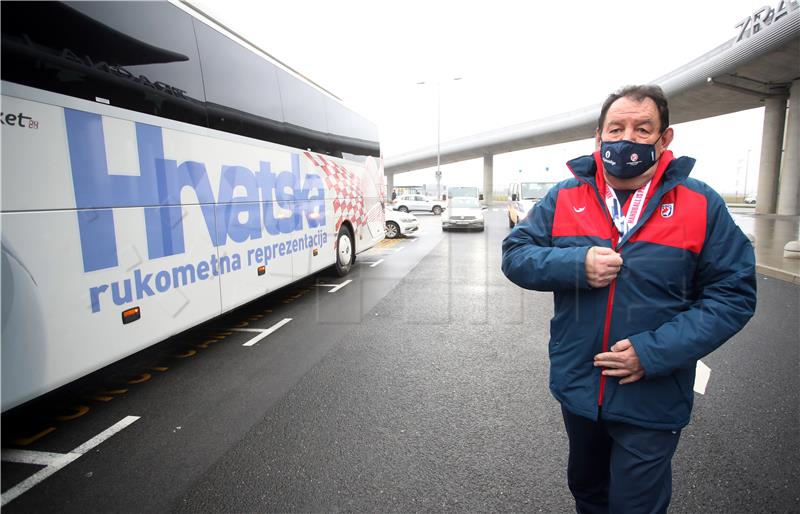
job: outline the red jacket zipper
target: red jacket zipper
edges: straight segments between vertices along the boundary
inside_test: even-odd
[[[608,341],[610,330],[611,315],[616,283],[616,279],[614,279],[609,286],[609,291],[608,300],[605,318],[602,351],[607,353],[609,350],[609,346]],[[600,380],[600,387],[598,401],[598,406],[602,406],[603,402],[604,391],[606,376],[601,373]]]
[[[567,163],[567,166],[576,178],[584,183],[594,190],[605,214],[606,218],[610,223],[611,232],[612,248],[616,251],[619,240],[619,234],[603,201],[599,191],[599,182],[596,188],[591,185],[588,181],[577,175]],[[608,301],[605,316],[603,337],[602,352],[608,352],[609,347],[608,340],[610,332],[610,326],[613,303],[616,285],[616,278],[609,284],[609,290]],[[601,371],[600,380],[600,385],[598,399],[598,406],[602,407],[606,377]],[[599,163],[599,160],[596,156],[595,161]]]
[[[612,311],[617,279],[616,278],[610,282],[604,325],[602,348],[602,352],[609,352],[609,343],[610,327]],[[601,371],[600,380],[600,384],[598,400],[598,406],[602,408],[606,378]],[[612,221],[611,231],[612,229],[612,248],[616,251],[619,240],[619,234]]]

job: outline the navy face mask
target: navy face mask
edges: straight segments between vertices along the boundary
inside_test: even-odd
[[[607,172],[616,178],[625,179],[637,177],[646,171],[657,162],[655,144],[636,143],[628,140],[619,140],[621,141],[601,142],[601,157]]]

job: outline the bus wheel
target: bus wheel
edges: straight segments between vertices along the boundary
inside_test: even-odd
[[[354,258],[354,248],[352,236],[349,229],[345,226],[342,226],[337,236],[336,249],[336,257],[335,266],[338,276],[344,276],[350,272]]]

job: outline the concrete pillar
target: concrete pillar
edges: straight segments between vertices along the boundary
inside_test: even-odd
[[[780,176],[780,183],[777,207],[777,215],[800,215],[800,79],[793,81],[790,91],[790,95],[784,154],[782,161]]]
[[[778,182],[781,161],[786,111],[786,97],[766,98],[762,134],[762,140],[757,194],[756,213],[761,214],[774,214],[777,204]]]
[[[386,181],[386,195],[387,201],[391,201],[391,194],[394,187],[394,174],[387,174],[385,175]]]
[[[493,154],[488,154],[484,155],[483,166],[483,183],[484,201],[488,204],[493,203]]]

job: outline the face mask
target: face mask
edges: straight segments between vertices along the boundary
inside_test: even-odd
[[[607,172],[616,178],[625,179],[637,177],[642,174],[657,162],[655,144],[636,143],[626,140],[610,142],[601,142],[601,157]]]

